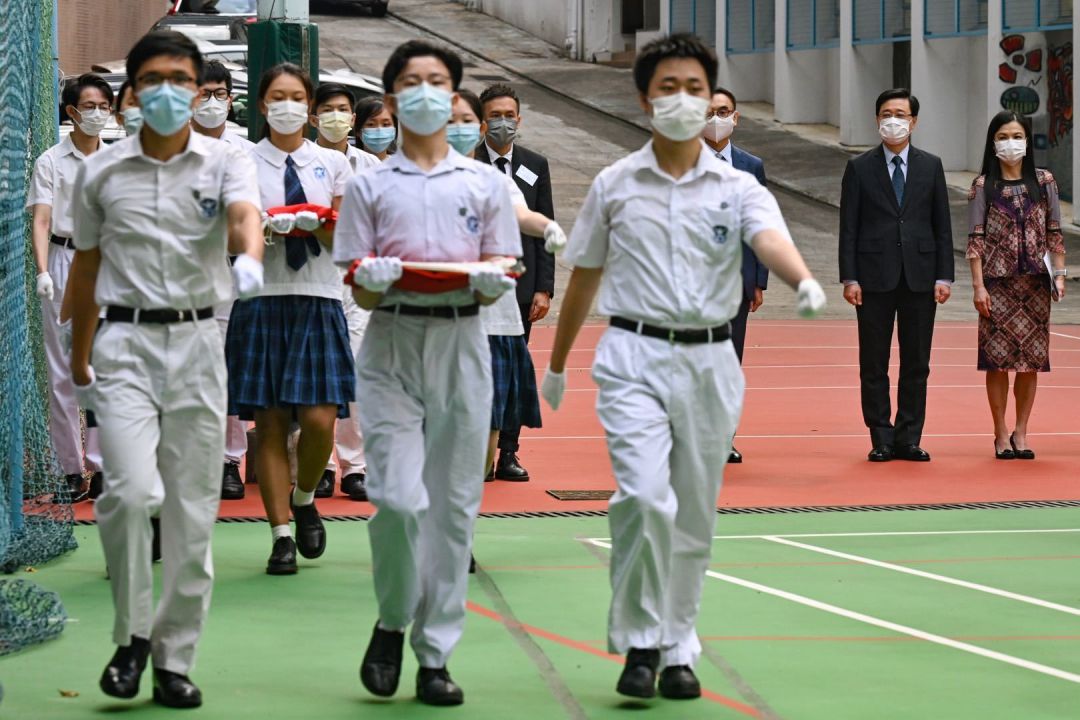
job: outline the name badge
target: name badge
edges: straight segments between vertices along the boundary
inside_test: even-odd
[[[515,175],[520,178],[531,187],[533,186],[538,178],[538,175],[525,166],[521,164],[515,174]]]

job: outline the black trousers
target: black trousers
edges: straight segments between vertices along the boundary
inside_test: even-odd
[[[505,428],[500,431],[498,441],[498,448],[500,453],[517,453],[520,446],[519,441],[521,428],[519,424],[518,426]],[[519,304],[524,330],[524,336],[527,344],[530,338],[532,323],[528,318],[531,310],[531,303],[529,304]]]
[[[920,445],[925,419],[927,385],[936,307],[933,291],[915,292],[909,289],[902,275],[899,284],[892,292],[862,292],[862,305],[857,308],[862,413],[873,445]],[[899,373],[895,425],[892,418],[890,398],[889,365],[894,321],[896,325],[899,348]]]
[[[747,327],[748,316],[750,312],[750,300],[744,297],[737,314],[731,321],[731,338],[740,363],[742,362],[745,339]]]

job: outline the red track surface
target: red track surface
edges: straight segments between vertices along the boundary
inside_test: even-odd
[[[1080,452],[1080,331],[1069,326],[1052,328],[1051,373],[1042,375],[1030,429],[1030,443],[1039,456],[1035,462],[994,460],[992,452],[992,427],[981,374],[975,368],[976,329],[972,323],[937,323],[923,447],[934,456],[931,463],[868,463],[869,437],[861,419],[856,334],[854,322],[751,321],[744,362],[747,385],[744,413],[737,444],[746,462],[727,469],[719,504],[731,507],[818,505],[869,505],[1024,500],[1080,499],[1075,462]],[[588,374],[594,347],[604,327],[585,327],[569,360],[567,397],[558,414],[543,406],[545,428],[523,433],[521,459],[533,477],[529,483],[487,483],[482,511],[493,512],[605,509],[606,502],[557,501],[544,491],[615,489],[602,431],[594,411],[595,388]],[[263,516],[256,487],[249,486],[246,500],[222,502],[221,516]],[[539,376],[546,366],[555,328],[535,327],[531,347]],[[370,514],[374,508],[338,496],[318,503],[323,515]],[[76,506],[79,520],[93,517],[90,505]],[[897,354],[894,347],[892,377],[895,386]]]

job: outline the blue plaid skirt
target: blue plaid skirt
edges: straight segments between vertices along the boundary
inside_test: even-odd
[[[492,361],[492,372],[494,388],[491,430],[513,429],[521,427],[541,428],[541,418],[535,371],[524,336],[489,336]]]
[[[356,378],[346,321],[341,300],[301,295],[263,296],[235,303],[231,312],[226,341],[226,358],[228,370],[229,414],[253,421],[255,411],[260,409],[290,407],[336,404],[339,418],[348,418],[348,403],[355,399]]]

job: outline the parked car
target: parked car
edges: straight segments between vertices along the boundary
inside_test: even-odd
[[[178,0],[174,0],[168,13],[154,25],[153,30],[165,29],[178,31],[197,41],[234,41],[247,42],[246,25],[257,21],[257,0]]]
[[[255,18],[257,14],[257,0],[172,0],[168,15],[205,14],[227,16],[239,16]]]
[[[218,60],[232,67],[246,68],[248,56],[248,48],[246,44],[229,41],[217,41],[195,40],[197,47],[205,60]],[[91,72],[124,74],[126,70],[126,58],[117,60],[95,63],[91,65]]]
[[[382,96],[384,92],[381,80],[375,77],[346,70],[322,70],[319,74],[319,83],[337,82],[350,89],[357,100],[371,96]],[[247,111],[249,104],[247,93],[249,85],[249,80],[246,68],[237,67],[226,63],[226,67],[230,70],[233,81],[233,111],[235,121],[241,125],[247,126]]]

